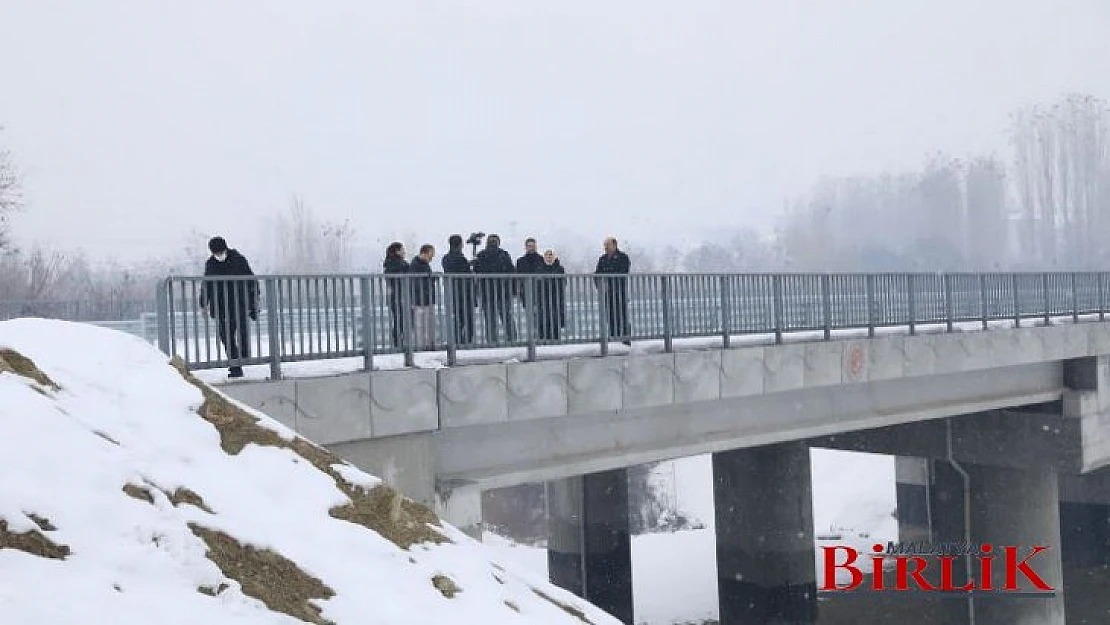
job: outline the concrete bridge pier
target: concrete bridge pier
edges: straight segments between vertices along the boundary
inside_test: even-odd
[[[628,625],[633,625],[633,589],[628,497],[628,478],[625,468],[547,482],[549,534],[548,551],[549,578],[552,583],[581,597]]]
[[[898,456],[895,459],[896,493],[896,501],[899,541],[929,541],[931,532],[929,489],[929,463],[927,459],[914,457]]]
[[[784,443],[769,446],[714,453],[712,458],[714,486],[720,625],[792,623],[817,623],[817,605],[810,452],[804,443]]]
[[[1006,581],[1004,546],[1019,547],[1019,562],[1035,546],[1045,546],[1049,549],[1029,559],[1029,566],[1043,581],[1056,590],[1056,597],[976,597],[973,603],[975,625],[1061,625],[1065,624],[1058,481],[1056,469],[1052,467],[1034,467],[1027,470],[961,463],[970,487],[970,497],[965,499],[965,477],[946,460],[933,462],[931,493],[933,517],[933,540],[942,543],[970,541],[974,545],[990,544],[993,548],[992,585],[999,589]],[[951,599],[962,607],[950,611],[944,622],[970,623],[967,601]],[[966,582],[965,568],[961,559],[954,572],[953,583],[958,586]],[[1019,572],[1016,578],[1019,589],[1032,592],[1038,590]],[[972,578],[982,583],[978,560],[973,559]]]

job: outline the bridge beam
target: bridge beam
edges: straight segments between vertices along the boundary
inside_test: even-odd
[[[715,453],[713,461],[718,589],[721,625],[756,623],[817,623],[817,604],[809,447],[800,443],[785,443],[777,445]]]
[[[628,498],[628,479],[626,470],[619,469],[547,482],[549,526],[548,558],[549,578],[552,583],[587,600],[627,625],[633,625],[633,600],[631,543]]]
[[[926,541],[930,539],[931,533],[929,490],[929,461],[923,458],[898,456],[895,460],[896,494],[896,505],[898,525],[898,538],[902,541]]]

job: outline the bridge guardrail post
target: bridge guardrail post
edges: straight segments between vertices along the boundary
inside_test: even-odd
[[[1042,292],[1044,309],[1044,324],[1046,328],[1051,324],[1051,314],[1049,288],[1048,273],[1041,273]]]
[[[1104,287],[1104,280],[1107,275],[1102,272],[1098,272],[1096,276],[1098,284],[1097,287],[1098,307],[1099,313],[1099,321],[1105,321]]]
[[[449,274],[442,276],[444,299],[444,305],[446,349],[447,365],[454,366],[457,362],[457,344],[458,338],[456,330],[458,326],[457,315],[466,313],[456,310],[456,301],[465,305],[470,301],[456,293],[456,289],[460,289],[461,280],[457,280]]]
[[[662,304],[662,324],[664,347],[665,354],[673,351],[673,344],[672,295],[672,287],[670,276],[662,275],[660,283],[660,293]]]
[[[266,278],[264,282],[265,286],[268,340],[269,350],[270,379],[277,380],[281,378],[281,369],[282,343],[278,325],[278,318],[280,309],[278,303],[278,284],[276,278]]]
[[[875,275],[870,273],[866,275],[866,295],[867,321],[868,337],[875,337],[875,301],[874,295],[875,287],[874,281]]]
[[[978,275],[980,299],[980,308],[982,328],[984,330],[988,329],[988,319],[987,298],[986,275],[981,273]]]
[[[776,274],[772,276],[773,307],[775,344],[783,344],[784,322],[782,274]]]
[[[911,336],[916,334],[916,307],[915,284],[915,275],[911,273],[906,275],[907,297],[907,303],[909,319],[909,333]]]
[[[169,298],[170,293],[169,278],[159,282],[156,288],[156,308],[157,330],[157,338],[159,350],[168,356],[172,356],[170,341],[171,324],[172,318],[171,318]]]
[[[361,319],[361,325],[363,360],[364,370],[373,371],[373,354],[375,343],[372,300],[370,276],[359,276],[359,304]]]
[[[603,276],[597,280],[598,306],[599,317],[598,318],[600,355],[603,357],[608,355],[609,331],[609,322],[608,282]]]
[[[721,301],[721,314],[722,346],[726,349],[730,348],[731,344],[732,312],[732,285],[729,275],[721,275],[719,289]],[[667,344],[667,351],[670,351],[670,346]],[[665,339],[665,343],[669,343],[669,339]],[[668,279],[664,276],[664,280]]]
[[[954,313],[952,275],[946,272],[943,276],[943,283],[945,303],[945,309],[946,331],[951,334],[954,330]]]
[[[825,340],[831,340],[832,319],[831,298],[830,286],[831,278],[827,273],[821,275],[820,284],[822,307],[823,335]]]
[[[1021,322],[1022,314],[1019,284],[1019,277],[1016,273],[1011,275],[1012,298],[1014,310],[1014,316],[1013,314],[1015,328],[1021,328]]]
[[[1079,323],[1079,309],[1077,289],[1077,285],[1076,272],[1071,272],[1070,275],[1071,300],[1073,323]]]
[[[525,324],[527,351],[526,352],[526,361],[531,362],[536,361],[536,316],[537,312],[536,305],[536,283],[537,277],[530,275],[525,278],[524,287],[524,302]]]
[[[415,281],[406,276],[398,278],[402,296],[401,308],[402,324],[402,341],[405,367],[414,367],[414,344],[413,335],[414,331],[413,314],[414,289]]]

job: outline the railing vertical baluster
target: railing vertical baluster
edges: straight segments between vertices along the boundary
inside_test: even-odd
[[[945,309],[946,331],[951,334],[954,330],[954,311],[953,296],[952,275],[946,272],[943,276],[943,281]]]
[[[1050,325],[1051,321],[1051,312],[1049,290],[1048,272],[1041,274],[1042,291],[1044,310],[1044,324],[1046,327]]]
[[[455,365],[457,358],[457,346],[458,338],[457,334],[458,320],[466,313],[455,309],[457,301],[465,305],[468,301],[456,295],[456,289],[460,288],[462,281],[449,274],[442,276],[443,283],[445,327],[447,362],[449,366]]]
[[[719,277],[719,284],[721,319],[722,345],[726,350],[731,347],[732,309],[732,292],[730,275],[723,275]]]
[[[774,326],[775,343],[779,344],[783,343],[784,320],[783,281],[783,276],[780,274],[775,274],[772,278]]]
[[[1011,274],[1012,294],[1012,299],[1014,310],[1014,324],[1015,328],[1020,328],[1022,315],[1019,277],[1017,273]]]
[[[414,286],[415,282],[406,275],[398,281],[402,289],[402,301],[401,305],[404,363],[405,367],[414,367],[414,331],[413,316]]]
[[[660,281],[660,292],[662,307],[662,315],[664,350],[667,354],[673,351],[672,288],[670,276],[662,275]]]
[[[371,276],[360,276],[359,280],[361,325],[363,358],[363,365],[365,371],[373,371],[373,355],[375,343],[372,300],[371,291]],[[453,364],[449,359],[449,364]]]
[[[277,323],[279,312],[277,293],[279,278],[266,278],[264,282],[266,291],[266,300],[267,322],[269,338],[269,350],[270,380],[281,380],[281,363],[282,353],[280,336],[278,330]]]
[[[1070,272],[1070,278],[1071,296],[1073,323],[1079,323],[1079,309],[1076,274],[1075,272]]]
[[[820,294],[822,305],[822,313],[823,335],[825,340],[831,340],[832,322],[832,311],[830,285],[831,279],[828,273],[820,275]]]

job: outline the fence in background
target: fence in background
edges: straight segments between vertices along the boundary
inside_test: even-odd
[[[978,274],[691,274],[455,276],[445,275],[318,275],[235,278],[171,277],[160,285],[157,301],[158,345],[165,353],[180,355],[191,369],[268,364],[273,378],[280,377],[281,363],[361,356],[367,369],[377,355],[402,354],[410,366],[415,352],[445,351],[448,364],[456,364],[458,350],[512,347],[526,348],[526,359],[535,360],[537,346],[597,343],[606,355],[610,341],[661,340],[667,352],[676,338],[720,337],[726,348],[734,335],[766,334],[781,342],[785,333],[819,330],[827,341],[835,329],[867,329],[870,336],[878,327],[905,326],[912,335],[919,325],[946,325],[949,332],[956,323],[1011,320],[1020,327],[1022,320],[1097,314],[1100,321],[1105,317],[1110,273],[992,273]],[[239,351],[229,354],[220,334],[238,336]]]

